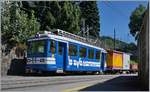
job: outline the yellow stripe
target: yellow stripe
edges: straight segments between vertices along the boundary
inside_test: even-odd
[[[83,84],[85,85],[81,85],[77,87],[69,89],[64,90],[63,92],[74,92],[85,88],[91,85],[92,84],[85,84],[87,85]]]

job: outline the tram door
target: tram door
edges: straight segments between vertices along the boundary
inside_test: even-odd
[[[65,65],[65,61],[66,57],[65,59],[66,55],[66,52],[67,44],[62,42],[58,42],[57,48],[58,46],[57,60],[56,58],[57,71],[55,72],[60,73],[62,73],[64,70]]]
[[[105,67],[105,63],[106,55],[105,53],[102,53],[101,58],[101,68],[103,71]]]

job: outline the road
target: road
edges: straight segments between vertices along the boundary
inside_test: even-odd
[[[42,92],[40,91],[47,92],[69,92],[81,90],[89,91],[96,90],[96,91],[100,90],[98,86],[93,87],[93,85],[101,84],[106,83],[108,82],[106,81],[112,80],[121,76],[127,77],[133,76],[137,76],[135,75],[129,75],[123,74],[121,75],[88,75],[70,76],[57,76],[53,77],[49,76],[43,77],[27,77],[17,76],[5,77],[3,78],[2,76],[2,91],[37,91]],[[110,88],[114,88],[113,86],[109,87],[111,86],[107,84],[107,87]],[[130,88],[128,89],[131,89],[131,85]],[[124,81],[128,82],[125,80],[124,80]],[[131,80],[133,79],[128,79]],[[118,81],[121,83],[119,80]],[[103,89],[104,91],[104,88]]]

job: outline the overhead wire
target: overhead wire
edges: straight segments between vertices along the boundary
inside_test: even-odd
[[[120,14],[124,15],[123,16],[128,18],[128,16],[119,9],[117,8],[113,8],[117,11],[121,13]],[[112,3],[110,2],[108,3],[111,4],[112,7]]]
[[[107,6],[114,11],[123,17],[123,16],[127,18],[128,18],[128,16],[121,12],[119,9],[112,7],[112,3],[108,2],[109,3],[104,2],[106,6]],[[110,4],[111,4],[111,5],[110,6]]]

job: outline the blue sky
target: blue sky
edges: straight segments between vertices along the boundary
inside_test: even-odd
[[[149,2],[143,1],[99,1],[97,2],[100,15],[100,31],[101,29],[100,34],[102,36],[108,36],[113,37],[114,33],[114,27],[116,31],[116,38],[120,40],[124,41],[128,43],[133,42],[135,42],[134,37],[132,37],[129,31],[129,29],[128,25],[130,20],[130,16],[133,10],[141,4],[147,7],[147,3]]]

